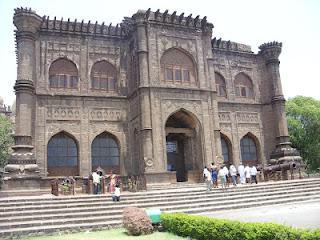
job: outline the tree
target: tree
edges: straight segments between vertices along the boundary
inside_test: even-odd
[[[296,96],[286,102],[286,112],[288,121],[288,125],[289,133],[293,146],[299,150],[303,159],[307,165],[309,170],[313,171],[320,168],[320,101],[309,97],[300,96]]]
[[[11,135],[12,131],[12,124],[8,118],[2,115],[0,115],[0,168],[4,167],[6,165],[11,149],[11,147],[13,143],[13,139]]]

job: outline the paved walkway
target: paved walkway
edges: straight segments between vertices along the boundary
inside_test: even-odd
[[[235,220],[239,220],[245,222],[270,222],[284,224],[290,226],[304,228],[320,228],[320,200],[314,200],[312,201],[308,201],[296,203],[285,204],[251,208],[225,211],[221,211],[210,213],[203,213],[198,215],[202,215],[219,218]]]

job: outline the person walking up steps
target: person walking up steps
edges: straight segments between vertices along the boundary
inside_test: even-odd
[[[222,190],[226,190],[226,177],[224,169],[221,167],[218,172],[218,176],[220,180],[221,184]]]
[[[251,182],[251,178],[250,169],[249,165],[247,164],[244,170],[246,179],[246,183],[250,183]]]
[[[210,191],[212,188],[212,180],[210,171],[208,170],[206,166],[205,167],[203,171],[203,176],[205,180],[206,184],[207,191]]]
[[[255,166],[252,166],[250,170],[251,179],[251,183],[255,182],[257,185],[258,181],[257,183],[257,176],[256,178],[257,172],[257,170]]]
[[[245,176],[244,166],[240,163],[240,165],[238,167],[238,171],[240,179],[240,183],[243,184],[245,184],[246,181]]]
[[[213,186],[214,188],[218,188],[218,175],[217,168],[216,166],[212,166],[211,170],[211,174]]]
[[[231,164],[230,169],[229,171],[232,179],[233,186],[237,186],[237,171],[234,165],[232,165]]]

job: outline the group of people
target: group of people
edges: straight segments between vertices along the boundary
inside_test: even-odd
[[[109,192],[112,196],[112,200],[115,201],[120,201],[120,184],[117,175],[115,174],[111,171],[109,175],[106,176],[106,178],[110,178],[108,189]],[[102,193],[101,188],[102,184],[101,184],[104,179],[103,175],[102,177],[102,172],[97,170],[92,173],[92,179],[94,190],[93,188],[93,193],[96,194],[100,194]]]
[[[257,169],[255,166],[249,167],[249,165],[243,166],[241,163],[238,167],[238,170],[234,165],[230,165],[229,170],[226,165],[221,166],[220,168],[216,166],[212,163],[208,169],[205,165],[203,172],[203,176],[206,184],[206,188],[208,192],[209,191],[213,188],[211,187],[218,188],[218,180],[220,180],[221,185],[222,189],[226,189],[229,185],[230,183],[230,179],[231,179],[233,186],[237,186],[238,182],[238,175],[240,184],[251,183],[255,182],[257,185]]]

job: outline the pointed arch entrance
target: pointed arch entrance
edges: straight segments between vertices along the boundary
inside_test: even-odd
[[[200,170],[202,167],[201,140],[200,133],[200,124],[197,118],[191,113],[181,108],[180,110],[170,115],[165,124],[166,140],[167,166],[167,171],[176,171],[176,178],[177,182],[183,182],[188,181],[188,172],[195,170]]]
[[[47,147],[47,168],[48,176],[79,176],[78,155],[78,146],[76,140],[69,134],[65,132],[60,132],[52,137],[49,141]]]

